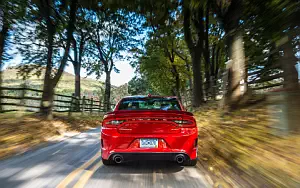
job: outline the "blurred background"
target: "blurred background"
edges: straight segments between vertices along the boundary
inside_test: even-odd
[[[193,112],[199,127],[199,167],[215,187],[300,187],[300,92],[299,88],[300,72],[300,0],[143,0],[1,0],[0,5],[0,158],[6,158],[51,140],[81,132],[100,125],[104,113],[113,110],[114,106],[122,97],[130,95],[162,95],[177,96],[187,110]]]

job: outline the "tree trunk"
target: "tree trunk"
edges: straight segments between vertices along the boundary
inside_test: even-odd
[[[111,78],[110,76],[111,72],[107,71],[109,72],[106,72],[105,88],[104,99],[104,103],[105,109],[106,111],[110,111],[111,110],[110,106],[110,102],[111,86]]]
[[[216,84],[215,80],[217,79],[217,76],[215,74],[216,61],[215,58],[216,60],[215,56],[216,52],[215,54],[216,45],[213,45],[212,50],[212,57],[210,70],[211,74],[211,80],[210,84],[212,88],[212,99],[214,100],[216,97],[216,85],[215,82]]]
[[[193,73],[193,106],[195,107],[199,107],[203,101],[203,83],[202,78],[201,61],[201,53],[200,55],[197,49],[192,55]]]
[[[180,85],[180,77],[176,67],[176,65],[174,65],[174,62],[170,62],[172,63],[172,71],[173,75],[175,78],[175,90],[176,90],[174,94],[177,96],[180,101],[181,101],[180,88],[181,88]]]
[[[193,98],[192,102],[193,107],[199,107],[203,101],[203,92],[202,77],[201,62],[201,58],[203,51],[204,27],[203,24],[203,11],[202,7],[199,7],[199,11],[198,14],[193,15],[197,17],[197,19],[193,19],[193,24],[196,28],[197,33],[198,37],[198,41],[196,43],[193,39],[191,29],[191,18],[192,16],[188,1],[183,1],[183,10],[184,16],[183,25],[185,41],[186,41],[188,48],[192,58],[193,80]]]
[[[66,41],[66,45],[64,53],[62,58],[60,62],[60,65],[53,79],[53,85],[55,88],[57,84],[61,77],[67,62],[72,41],[74,37],[73,36],[74,31],[75,29],[76,17],[76,13],[78,0],[72,0],[70,6],[70,12],[69,16],[68,25],[66,31],[66,37],[67,35]]]
[[[215,90],[215,100],[217,95],[218,95],[218,93],[221,89],[221,87],[218,87],[218,79],[221,78],[220,75],[221,77],[220,73],[219,68],[220,70],[220,61],[221,63],[220,57],[222,57],[222,52],[220,47],[218,47],[216,53],[215,65],[214,76],[215,74],[214,79],[214,86],[216,87]]]
[[[298,60],[295,56],[295,54],[293,50],[292,40],[290,38],[282,47],[284,54],[284,55],[281,62],[282,64],[282,68],[284,72],[284,87],[290,90],[298,90],[299,86],[298,79],[298,73],[295,66],[296,66]]]
[[[50,63],[47,63],[44,80],[43,92],[42,96],[40,112],[42,115],[47,116],[50,120],[52,116],[53,98],[54,92],[54,88],[51,77],[52,61],[52,48],[51,48],[49,49],[48,50],[48,54],[47,61]]]
[[[9,28],[6,21],[5,20],[4,13],[2,10],[2,22],[3,24],[1,29],[2,29],[0,33],[0,87],[2,86],[3,79],[2,76],[2,70],[4,62],[3,63],[4,57],[4,53],[5,43],[8,33],[8,28]],[[1,101],[1,97],[0,99],[0,111],[4,110],[2,108]],[[2,94],[2,92],[1,87],[0,89],[0,97]]]
[[[45,76],[43,90],[41,106],[40,111],[41,114],[46,116],[48,120],[49,119],[52,119],[52,110],[53,106],[54,92],[54,88],[51,79],[50,80],[48,76]]]
[[[81,84],[80,71],[81,67],[79,63],[77,63],[75,64],[74,62],[73,67],[74,65],[75,81],[75,91],[74,96],[78,98],[80,98],[81,94],[81,87],[80,82]]]
[[[206,8],[205,25],[205,48],[204,52],[205,60],[205,88],[206,98],[208,98],[210,94],[211,90],[211,87],[210,70],[209,70],[211,65],[210,58],[209,41],[209,3],[208,3]]]
[[[246,82],[245,77],[245,55],[243,41],[242,33],[240,32],[236,32],[233,36],[229,36],[228,39],[229,56],[232,61],[232,64],[230,72],[229,85],[230,85],[228,93],[228,100],[225,101],[230,104],[233,108],[242,96],[246,91],[246,87],[245,86]]]
[[[75,102],[75,111],[80,111],[80,101],[79,103],[81,96],[81,83],[80,70],[81,66],[79,62],[77,63],[73,63],[75,76],[75,91],[74,96],[77,100]]]
[[[46,22],[47,30],[47,51],[48,49],[47,58],[47,64],[45,74],[43,92],[40,113],[48,118],[52,118],[52,111],[54,94],[54,90],[62,74],[66,64],[69,54],[72,38],[73,40],[73,33],[75,28],[76,16],[77,4],[77,0],[73,0],[70,6],[70,12],[67,31],[67,38],[65,51],[56,74],[52,79],[51,75],[53,64],[52,60],[54,36],[56,31],[56,26],[53,22],[51,13],[52,11],[50,6],[47,1],[41,0],[41,7],[39,11],[44,18]]]
[[[300,93],[299,86],[298,73],[295,66],[296,65],[298,60],[295,56],[293,49],[292,39],[290,37],[287,42],[282,46],[283,52],[284,54],[281,60],[284,78],[284,86],[285,90],[284,97],[284,107],[283,112],[285,116],[284,117],[284,122],[286,122],[286,126],[288,129],[288,131],[300,131],[299,120],[300,122],[299,110],[300,112],[300,99],[299,101]]]
[[[44,10],[42,9],[41,11],[45,11],[47,22],[47,33],[48,37],[47,38],[47,51],[48,49],[47,56],[47,63],[45,73],[43,89],[40,112],[42,115],[47,116],[50,120],[52,117],[52,107],[54,91],[54,87],[52,81],[51,75],[53,63],[52,62],[53,48],[53,44],[55,31],[55,27],[52,23],[50,18],[49,7],[44,7]]]
[[[178,72],[175,77],[176,83],[176,95],[181,102],[182,98],[181,100],[180,88],[180,80]]]
[[[204,88],[205,93],[205,97],[208,99],[210,95],[211,87],[210,81],[210,77],[209,64],[208,64],[206,59],[205,66],[205,90]]]
[[[190,90],[192,90],[193,86],[192,84],[193,84],[192,80],[192,76],[190,74],[190,70],[191,72],[190,68],[191,70],[190,65],[186,60],[186,69],[189,74],[188,75],[188,85]]]
[[[72,62],[74,70],[75,76],[75,89],[74,96],[80,98],[80,69],[81,67],[79,63],[80,63],[79,60],[80,62],[78,55],[77,42],[75,38],[72,39],[73,45],[73,50],[74,60]]]

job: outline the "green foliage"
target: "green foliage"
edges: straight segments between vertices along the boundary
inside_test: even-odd
[[[118,61],[130,58],[129,54],[126,58],[123,54],[124,52],[128,52],[134,48],[138,45],[138,40],[134,37],[139,33],[138,24],[138,16],[133,13],[127,12],[123,10],[112,10],[108,8],[104,7],[99,11],[91,12],[93,18],[91,28],[90,36],[91,41],[88,46],[89,52],[91,56],[92,60],[87,62],[83,65],[87,70],[88,74],[95,74],[99,79],[103,72],[109,73],[113,70],[116,72],[120,71],[115,67],[115,62]]]
[[[47,64],[48,52],[49,48],[48,44],[49,34],[49,28],[47,28],[47,20],[45,17],[45,13],[44,11],[45,5],[39,1],[32,1],[32,3],[28,5],[26,13],[23,18],[19,20],[16,24],[14,34],[14,38],[13,42],[19,52],[22,56],[22,64],[29,65],[27,69],[20,69],[20,71],[27,71],[27,74],[33,71],[39,70]],[[62,59],[62,51],[64,50],[66,43],[66,38],[67,30],[66,32],[67,23],[69,16],[69,8],[64,0],[54,0],[50,2],[50,6],[52,10],[49,16],[50,17],[53,29],[53,53],[51,57],[52,59],[52,65],[54,68],[58,68]],[[53,69],[52,72],[52,76],[53,78],[57,70]],[[39,68],[40,69],[36,69],[38,64]],[[30,66],[33,69],[29,69]]]
[[[11,37],[14,30],[14,24],[18,23],[18,22],[25,14],[26,9],[28,2],[28,0],[2,0],[0,3],[0,36],[1,34],[0,40],[4,40],[3,42],[1,41],[0,52],[1,50],[1,54],[0,60],[1,58],[0,66],[0,70],[2,66],[1,64],[8,61],[12,59],[13,53],[9,52],[10,50],[11,52]]]
[[[257,31],[261,32],[261,36],[266,36],[272,41],[276,41],[281,39],[285,34],[287,30],[293,30],[295,26],[299,25],[299,13],[300,9],[299,8],[300,2],[291,0],[268,0],[262,1],[256,0],[254,1],[245,1],[245,5],[246,9],[245,10],[244,19],[246,20],[245,25],[253,27],[253,34]]]
[[[139,77],[135,76],[132,80],[129,81],[128,86],[128,93],[131,95],[142,95],[153,94],[153,92],[150,87],[149,83],[143,77]]]
[[[190,73],[186,71],[185,65],[186,67],[186,62],[177,56],[174,57],[174,62],[171,62],[164,52],[164,48],[157,45],[157,40],[149,40],[146,45],[146,51],[139,60],[140,72],[153,91],[155,93],[163,95],[174,95],[175,85],[175,80],[173,72],[172,74],[173,69],[172,65],[176,66],[179,74],[180,80],[180,86],[181,86],[180,90],[183,89]],[[159,78],[159,82],[158,79],[156,79]]]

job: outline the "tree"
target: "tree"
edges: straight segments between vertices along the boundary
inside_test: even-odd
[[[90,10],[89,10],[82,7],[77,10],[77,16],[78,18],[75,26],[76,28],[74,33],[74,37],[72,40],[72,45],[73,55],[69,55],[69,61],[73,64],[75,76],[75,91],[74,96],[78,98],[82,97],[81,96],[81,87],[80,82],[81,76],[80,78],[81,67],[84,60],[87,60],[88,54],[88,50],[86,50],[87,44],[89,41],[89,37],[91,29],[91,24],[90,26],[91,19]]]
[[[179,71],[177,65],[175,64],[176,52],[178,49],[179,36],[182,34],[181,25],[182,27],[182,22],[180,19],[180,13],[178,9],[178,4],[171,2],[152,2],[149,7],[149,11],[144,15],[147,21],[145,24],[150,31],[148,32],[150,39],[158,45],[164,53],[166,57],[171,64],[171,68],[170,70],[173,76],[175,83],[175,87],[172,93],[178,97],[181,101],[181,84]]]
[[[203,91],[202,65],[202,60],[204,40],[204,25],[203,21],[204,13],[204,6],[203,4],[193,7],[191,6],[191,2],[187,0],[183,0],[183,20],[184,36],[191,56],[193,69],[193,107],[199,107],[204,100]]]
[[[0,12],[1,10],[0,14],[2,25],[1,31],[0,34],[0,87],[2,86],[2,67],[5,59],[4,54],[5,49],[6,45],[6,39],[8,35],[9,26],[8,24],[5,15],[6,15],[1,6]],[[1,97],[0,99],[0,111],[2,111],[1,99]],[[1,88],[0,88],[0,98],[1,96],[2,95],[2,91]]]
[[[42,68],[46,64],[41,106],[40,110],[41,114],[50,117],[52,113],[54,90],[63,72],[68,59],[69,54],[75,28],[76,18],[76,13],[78,5],[78,1],[74,0],[69,3],[65,1],[53,0],[41,0],[39,1],[35,0],[30,6],[25,17],[24,21],[19,23],[18,27],[18,31],[15,36],[18,43],[18,49],[24,57],[23,62],[29,64],[39,64]],[[62,49],[64,49],[63,53],[61,54]]]
[[[113,70],[119,72],[115,65],[115,62],[124,59],[123,53],[126,51],[129,52],[134,48],[136,48],[138,42],[135,38],[139,31],[137,28],[137,25],[139,20],[137,16],[133,13],[120,9],[111,9],[103,6],[100,11],[94,11],[93,14],[94,18],[93,23],[91,34],[90,36],[91,40],[90,46],[88,47],[89,51],[92,55],[94,57],[94,61],[89,61],[84,65],[88,72],[88,74],[96,74],[99,79],[103,72],[106,74],[105,85],[105,94],[104,98],[105,108],[108,112],[110,110],[111,82],[111,71]]]
[[[153,93],[152,89],[150,88],[149,84],[146,79],[141,76],[139,77],[135,76],[135,77],[131,79],[128,83],[128,93],[131,95],[145,95]]]
[[[11,58],[10,54],[7,51],[9,47],[8,42],[9,44],[8,38],[11,34],[12,26],[18,20],[24,16],[27,5],[27,0],[12,0],[10,1],[4,0],[0,2],[0,87],[2,86],[2,68],[5,62]],[[0,111],[2,110],[1,101],[1,97],[0,99]],[[0,97],[2,93],[1,87],[0,90]]]
[[[297,73],[295,67],[298,61],[295,55],[294,48],[295,50],[294,40],[297,36],[299,32],[300,21],[299,20],[300,12],[299,8],[300,2],[291,0],[282,1],[275,1],[269,0],[261,2],[257,1],[257,6],[252,8],[253,10],[249,16],[253,17],[255,19],[255,23],[253,27],[262,29],[261,35],[267,37],[274,47],[277,51],[283,51],[284,56],[281,56],[281,68],[283,69],[284,83],[285,81],[284,87],[291,89],[299,89],[298,82]],[[252,4],[248,3],[247,5],[249,6]],[[252,23],[246,23],[249,25]]]
[[[163,95],[176,95],[178,96],[177,92],[181,92],[184,89],[188,74],[186,73],[185,64],[186,62],[181,59],[175,54],[173,50],[170,51],[172,55],[170,59],[169,54],[166,54],[164,50],[167,49],[157,44],[162,39],[153,38],[152,40],[148,40],[145,46],[146,47],[146,51],[141,57],[139,61],[139,68],[140,73],[145,79],[149,84],[151,88],[155,93]],[[174,66],[177,72],[176,71],[174,75]],[[179,75],[176,79],[175,75]],[[158,83],[157,78],[160,78]]]
[[[239,27],[242,16],[243,10],[243,0],[233,0],[231,1],[213,1],[214,9],[224,29],[226,36],[225,35],[226,44],[228,48],[228,55],[231,62],[229,73],[229,86],[228,93],[226,99],[226,103],[232,107],[236,105],[236,104],[241,98],[245,92],[246,87],[243,86],[246,84],[245,69],[245,55],[243,43],[243,33]],[[240,84],[242,82],[245,84]]]

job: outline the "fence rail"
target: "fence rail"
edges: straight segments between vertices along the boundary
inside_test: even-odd
[[[41,90],[23,87],[16,88],[8,87],[0,87],[2,94],[0,97],[0,104],[2,108],[1,112],[20,111],[18,110],[27,111],[39,111],[42,98],[43,91]],[[102,112],[106,112],[105,108],[106,104],[98,100],[84,96],[80,99],[70,95],[54,94],[53,107],[53,111],[58,112],[87,112],[91,113]],[[114,105],[115,104],[111,104],[111,110]]]

